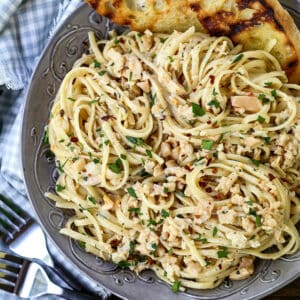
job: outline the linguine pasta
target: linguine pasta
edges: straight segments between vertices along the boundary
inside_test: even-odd
[[[48,132],[51,150],[55,155],[60,174],[56,184],[56,193],[45,194],[59,207],[75,211],[61,232],[77,241],[86,251],[138,272],[147,268],[153,269],[160,278],[172,284],[174,292],[183,287],[202,289],[214,288],[227,277],[236,280],[248,278],[254,271],[254,258],[276,259],[286,254],[295,253],[299,248],[299,235],[295,226],[300,219],[300,175],[300,148],[299,97],[300,86],[289,83],[278,62],[270,53],[272,44],[266,50],[242,52],[241,46],[234,46],[227,37],[212,37],[196,32],[193,27],[182,33],[162,34],[129,32],[121,36],[112,35],[108,41],[96,41],[94,34],[89,33],[90,53],[83,55],[65,77],[52,109]]]

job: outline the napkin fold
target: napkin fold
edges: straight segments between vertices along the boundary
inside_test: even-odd
[[[30,79],[31,75],[46,44],[49,39],[60,25],[83,1],[80,0],[2,0],[0,2],[0,193],[14,200],[30,214],[34,216],[26,195],[21,166],[20,139],[22,113],[26,92]],[[63,267],[78,278],[87,289],[95,292],[105,297],[110,294],[103,287],[87,278],[83,277],[79,271],[74,269],[72,265],[65,261],[64,256],[53,245],[49,244],[50,252]],[[6,296],[7,299],[16,299],[15,295],[11,297]],[[0,290],[0,297],[2,300],[3,294]],[[6,247],[0,242],[0,247]]]

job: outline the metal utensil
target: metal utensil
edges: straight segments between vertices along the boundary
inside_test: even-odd
[[[38,259],[40,264],[50,266],[47,269],[48,274],[54,282],[56,274],[69,286],[77,290],[82,290],[82,286],[77,281],[75,282],[68,277],[66,275],[58,266],[54,266],[54,262],[49,254],[46,244],[46,240],[41,228],[25,211],[12,201],[0,194],[0,231],[3,235],[2,238],[4,242],[14,253],[37,261]]]
[[[0,289],[23,298],[37,298],[44,295],[56,295],[65,299],[76,300],[89,300],[102,299],[99,297],[91,296],[81,292],[63,288],[55,284],[50,280],[42,266],[36,262],[17,256],[0,251]],[[38,272],[39,274],[40,281],[38,285],[35,279]]]

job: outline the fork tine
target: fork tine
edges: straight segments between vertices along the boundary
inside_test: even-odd
[[[0,290],[3,290],[10,293],[14,293],[14,286],[10,285],[9,285],[5,283],[0,282]]]
[[[6,197],[4,195],[0,194],[0,201],[1,201],[9,208],[10,208],[15,215],[21,218],[26,222],[28,220],[32,218],[22,209],[22,208],[17,205],[12,201]]]
[[[20,268],[20,266],[16,267],[16,266],[9,265],[1,261],[0,262],[0,272],[4,273],[3,272],[4,270],[7,271],[17,274],[19,272]]]
[[[17,230],[18,227],[15,224],[17,223],[12,223],[9,219],[2,215],[1,214],[1,208],[0,211],[0,224],[4,229],[5,230],[9,230],[7,231],[11,232],[15,230]]]
[[[10,283],[15,284],[17,280],[17,275],[15,274],[16,275],[12,275],[8,273],[4,272],[1,269],[0,272],[0,279],[4,280]]]
[[[0,258],[4,263],[7,262],[14,264],[22,265],[24,261],[24,259],[20,257],[7,253],[0,251]]]

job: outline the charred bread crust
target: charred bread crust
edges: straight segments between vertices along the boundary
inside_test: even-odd
[[[239,43],[243,45],[245,50],[264,50],[268,42],[277,41],[271,52],[279,61],[282,67],[286,72],[291,82],[300,83],[300,33],[292,18],[288,13],[281,5],[278,0],[235,0],[223,1],[213,0],[209,1],[197,0],[168,0],[162,1],[159,7],[159,1],[151,0],[144,0],[144,2],[136,2],[136,0],[85,0],[100,14],[111,19],[115,24],[128,25],[132,30],[141,31],[148,29],[154,32],[171,32],[174,30],[183,31],[194,25],[197,31],[205,32],[211,35],[225,35],[230,37],[235,43]],[[233,6],[232,10],[228,9],[229,1]]]

